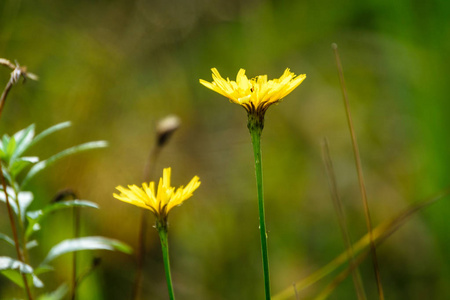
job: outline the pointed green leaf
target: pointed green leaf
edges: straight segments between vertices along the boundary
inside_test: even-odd
[[[11,245],[12,246],[16,245],[15,244],[13,240],[14,239],[12,239],[8,236],[6,234],[0,233],[0,240],[2,240]]]
[[[27,191],[23,191],[18,193],[17,197],[18,197],[19,206],[21,210],[22,221],[26,220],[25,219],[26,210],[32,202],[34,197],[33,196],[32,192]],[[18,214],[17,201],[15,198],[16,196],[13,188],[12,188],[8,186],[7,188],[7,192],[10,205],[12,209],[16,215]],[[1,188],[0,190],[0,201],[5,202],[6,202],[5,192]]]
[[[37,143],[44,138],[55,132],[71,126],[71,122],[67,121],[68,122],[63,122],[55,125],[43,131],[37,135],[36,136],[28,146],[29,147],[26,147],[24,151],[31,147],[33,145]]]
[[[18,200],[21,214],[22,222],[26,221],[25,220],[26,212],[29,206],[32,202],[34,198],[33,193],[28,191],[23,191],[18,193]]]
[[[46,265],[42,265],[38,267],[39,268],[34,269],[34,274],[38,275],[46,273],[53,271],[54,271],[54,268],[51,266]]]
[[[16,148],[16,142],[14,137],[11,137],[7,146],[6,149],[5,161],[9,164],[9,163],[14,152]]]
[[[95,142],[90,142],[72,147],[62,151],[59,153],[54,155],[46,160],[41,161],[32,167],[22,182],[22,187],[26,185],[30,179],[32,179],[35,175],[49,166],[53,164],[57,161],[67,156],[80,152],[93,149],[107,147],[107,141],[93,141]]]
[[[21,262],[10,257],[2,256],[0,256],[0,272],[2,272],[6,270],[18,270],[23,273],[27,273],[30,274],[33,272],[33,268],[30,266]]]
[[[6,157],[7,149],[9,144],[10,138],[7,134],[4,134],[2,138],[2,146],[1,146],[3,154],[2,158],[3,160],[5,155]]]
[[[47,293],[40,296],[37,300],[60,300],[64,298],[68,291],[68,288],[66,284],[62,284],[58,289],[50,293]]]
[[[29,241],[26,245],[26,249],[28,249],[28,250],[33,248],[39,245],[37,241],[38,240],[31,240],[33,241]]]
[[[36,125],[32,124],[30,126],[14,134],[14,137],[16,141],[17,146],[15,151],[12,156],[12,160],[14,160],[22,155],[29,146],[32,143],[35,132],[35,126]]]
[[[28,223],[26,231],[27,238],[34,232],[40,230],[39,224],[41,220],[50,214],[50,213],[60,209],[74,207],[84,207],[99,208],[97,204],[93,202],[85,200],[71,200],[69,201],[64,201],[48,204],[44,209],[35,211],[31,211],[27,213]]]
[[[1,274],[17,285],[22,288],[24,288],[24,284],[23,279],[20,273],[15,270],[3,270],[5,271],[0,271]]]
[[[20,157],[22,158],[17,158],[13,160],[11,160],[11,163],[9,167],[9,172],[14,179],[23,169],[30,165],[39,161],[39,157]]]
[[[2,167],[3,175],[7,183],[7,184],[12,182],[12,181],[11,177],[3,163],[2,162]]]
[[[17,270],[6,270],[0,272],[2,274],[17,285],[22,288],[25,288],[22,276]],[[29,283],[38,288],[40,288],[44,287],[44,285],[42,281],[34,274],[26,274],[27,279]]]
[[[27,277],[32,280],[33,285],[39,288],[43,287],[43,283],[33,272],[33,268],[26,264],[12,258],[4,256],[0,256],[0,273],[2,274],[18,285],[23,288],[23,280],[21,275],[22,273],[27,274]]]
[[[7,186],[7,193],[9,202],[12,209],[16,215],[18,214],[18,210],[17,205],[15,199],[14,191],[11,187]],[[6,198],[5,193],[1,187],[0,189],[0,201],[6,203]]]
[[[43,265],[47,264],[51,261],[60,256],[66,253],[85,250],[108,250],[112,251],[116,250],[128,254],[132,254],[132,248],[126,244],[117,240],[107,238],[98,236],[94,236],[90,237],[87,237],[71,239],[64,240],[52,248],[49,252],[47,256],[42,263]]]

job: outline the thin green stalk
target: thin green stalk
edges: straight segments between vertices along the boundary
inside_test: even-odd
[[[267,239],[267,235],[265,221],[264,196],[263,198],[263,184],[262,159],[260,143],[261,137],[262,127],[256,126],[249,126],[253,147],[255,162],[258,201],[259,211],[260,235],[263,266],[264,273],[265,295],[266,300],[271,300],[270,288],[269,265],[268,260]]]
[[[167,227],[163,225],[159,224],[157,224],[157,228],[159,235],[161,243],[163,258],[167,283],[169,295],[170,300],[174,300],[175,299],[174,294],[171,275],[170,266],[169,255],[169,251],[168,236]]]

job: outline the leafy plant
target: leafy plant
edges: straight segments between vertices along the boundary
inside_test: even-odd
[[[33,192],[24,190],[28,183],[39,173],[65,157],[88,150],[106,147],[107,143],[103,141],[89,142],[66,149],[46,159],[42,160],[35,156],[28,156],[24,155],[30,148],[51,134],[71,126],[70,122],[64,122],[51,127],[35,136],[35,125],[33,124],[24,129],[17,132],[11,136],[4,134],[0,141],[0,157],[3,175],[7,182],[6,190],[0,186],[0,201],[5,202],[7,198],[16,218],[19,230],[19,250],[24,254],[25,262],[9,257],[4,256],[0,257],[0,273],[19,286],[25,288],[22,278],[23,274],[33,286],[40,288],[45,286],[37,275],[53,270],[49,265],[53,259],[61,255],[72,252],[84,250],[101,250],[119,251],[130,254],[132,250],[129,246],[119,241],[103,237],[83,237],[63,240],[52,248],[44,260],[36,268],[28,264],[28,250],[39,245],[38,241],[33,238],[33,234],[41,229],[42,220],[52,213],[69,208],[88,207],[98,209],[98,205],[90,201],[77,199],[65,201],[53,202],[37,210],[28,210],[34,199]],[[63,285],[54,292],[42,295],[39,299],[61,299],[67,292],[67,286]],[[15,240],[4,233],[0,233],[0,240],[11,246],[15,246]]]

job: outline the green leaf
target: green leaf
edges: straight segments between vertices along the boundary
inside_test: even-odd
[[[30,266],[20,261],[14,259],[10,257],[2,256],[0,256],[0,272],[2,272],[6,270],[18,270],[22,273],[25,273],[30,274],[33,272],[33,268]]]
[[[24,284],[23,279],[20,273],[15,270],[3,270],[5,271],[0,271],[1,274],[17,285],[22,288],[25,288]]]
[[[67,121],[68,122],[63,122],[55,125],[43,131],[37,135],[36,136],[28,146],[28,147],[25,148],[24,151],[31,147],[31,146],[35,144],[44,138],[51,134],[55,132],[71,126],[71,122]]]
[[[16,215],[18,214],[18,210],[17,205],[15,199],[14,191],[11,187],[7,186],[7,190],[8,198],[10,205],[12,209]],[[6,199],[4,190],[1,187],[0,190],[0,201],[5,202],[6,204]]]
[[[6,151],[5,156],[3,159],[5,162],[6,163],[9,165],[11,158],[16,148],[16,142],[14,137],[11,137],[8,142],[7,147],[5,144]]]
[[[40,296],[37,300],[60,300],[64,298],[68,291],[68,288],[66,284],[62,284],[58,289],[50,293],[47,293]]]
[[[0,272],[9,279],[21,287],[24,288],[23,280],[21,274],[26,274],[28,278],[32,280],[33,285],[39,288],[43,287],[43,283],[33,272],[33,268],[26,264],[12,258],[4,256],[0,256]]]
[[[2,274],[16,284],[22,288],[25,288],[22,275],[16,270],[6,270],[1,272],[1,275]],[[27,279],[28,283],[30,283],[34,286],[38,288],[40,288],[44,287],[44,285],[42,281],[34,274],[26,274]]]
[[[27,209],[33,200],[33,196],[32,192],[27,191],[23,191],[18,193],[18,198],[19,206],[21,210],[22,221],[24,221],[26,212]],[[8,198],[12,209],[17,216],[18,213],[17,202],[15,198],[16,196],[13,188],[12,188],[8,186],[7,188]],[[0,201],[5,202],[6,202],[5,194],[3,190],[1,188],[0,191]]]
[[[7,149],[9,144],[10,138],[7,134],[4,134],[1,141],[2,157],[0,158],[5,161],[7,154]]]
[[[33,248],[39,245],[37,241],[38,240],[31,240],[33,241],[29,241],[26,245],[26,249],[28,249],[28,250]]]
[[[32,202],[34,198],[32,192],[26,191],[21,191],[23,192],[19,192],[18,197],[19,205],[21,213],[22,221],[23,223],[25,220],[26,212],[29,206]]]
[[[38,275],[46,273],[53,271],[54,271],[54,268],[51,266],[46,265],[42,265],[38,267],[39,268],[34,269],[34,274]]]
[[[94,142],[90,142],[72,147],[62,151],[45,160],[41,161],[32,167],[22,182],[22,187],[26,185],[30,179],[32,179],[36,174],[55,163],[57,161],[67,156],[80,152],[93,149],[107,147],[107,141],[95,141]]]
[[[13,162],[14,160],[22,155],[29,146],[32,143],[35,132],[35,126],[36,125],[32,124],[30,126],[14,134],[14,136],[17,145],[12,157]]]
[[[52,248],[49,252],[47,256],[42,263],[43,265],[47,264],[51,261],[60,256],[67,253],[84,250],[108,250],[112,251],[116,250],[128,254],[132,254],[132,248],[126,244],[117,240],[107,238],[98,236],[91,237],[87,237],[71,239],[64,240]]]
[[[7,184],[12,182],[11,176],[10,175],[7,171],[7,169],[1,161],[0,163],[2,163],[2,167],[3,175],[6,180]]]
[[[8,236],[6,234],[0,233],[0,240],[2,240],[11,245],[12,246],[16,245],[15,244],[13,239],[12,239]]]
[[[31,211],[27,213],[28,225],[25,233],[27,238],[34,232],[40,230],[39,224],[41,220],[50,214],[50,213],[60,209],[74,207],[84,207],[99,208],[97,204],[93,202],[85,200],[71,200],[69,201],[64,201],[48,204],[44,209],[35,211]]]
[[[34,156],[32,157],[24,157],[18,158],[11,160],[11,162],[9,168],[9,172],[12,176],[14,178],[25,168],[30,165],[38,162],[39,158]]]

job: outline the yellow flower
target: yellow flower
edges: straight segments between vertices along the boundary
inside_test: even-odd
[[[121,192],[120,195],[114,193],[113,197],[124,202],[132,204],[149,210],[157,217],[158,221],[166,223],[168,214],[173,207],[180,205],[186,200],[192,196],[194,191],[198,188],[200,184],[199,177],[195,176],[191,180],[186,187],[181,186],[175,192],[175,188],[171,186],[170,180],[171,172],[171,168],[165,168],[163,171],[163,176],[159,182],[157,192],[155,189],[155,182],[143,183],[141,188],[135,185],[129,185],[127,189],[121,186],[115,188]]]
[[[269,106],[280,101],[302,83],[307,76],[303,74],[297,76],[287,68],[279,79],[267,80],[267,75],[260,75],[252,79],[248,79],[244,69],[240,69],[238,73],[235,81],[226,80],[222,78],[217,69],[213,67],[212,72],[213,82],[208,82],[204,80],[200,79],[200,83],[212,90],[230,99],[230,101],[242,106],[247,110],[249,114],[254,114],[263,115]]]

